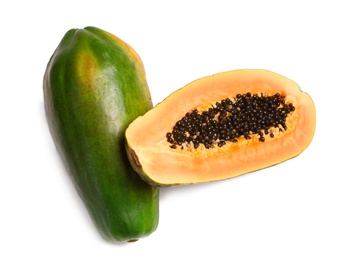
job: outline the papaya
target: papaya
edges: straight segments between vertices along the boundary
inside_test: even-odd
[[[152,233],[157,228],[159,215],[159,190],[145,182],[134,171],[128,160],[124,145],[125,141],[125,129],[133,120],[153,107],[149,90],[146,80],[144,66],[139,56],[132,47],[111,33],[95,27],[87,27],[83,29],[71,29],[64,36],[48,62],[43,81],[43,88],[46,116],[51,134],[57,149],[75,186],[100,234],[107,240],[116,242],[135,241]]]
[[[281,75],[271,71],[260,69],[240,69],[219,73],[198,79],[175,91],[152,109],[132,122],[126,130],[126,147],[129,159],[133,167],[144,180],[155,186],[167,186],[191,184],[223,180],[275,165],[297,156],[308,147],[314,137],[316,122],[316,113],[313,101],[309,94],[301,91],[299,86],[293,81]]]

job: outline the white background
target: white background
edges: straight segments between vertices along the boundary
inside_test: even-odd
[[[0,259],[133,259],[232,259],[321,259],[325,260],[338,259],[338,201],[337,139],[338,37],[338,8],[335,1],[322,0],[318,1],[233,1],[146,1],[22,1],[2,2],[0,12],[1,31],[0,54],[1,77],[0,128]],[[97,233],[56,152],[46,124],[43,104],[42,79],[47,62],[66,31],[72,28],[82,28],[89,25],[99,27],[116,35],[134,47],[143,60],[154,104],[163,100],[167,95],[195,79],[222,71],[244,68],[262,68],[274,71],[295,80],[313,98],[317,111],[317,129],[312,144],[299,156],[282,164],[226,181],[182,187],[161,189],[159,227],[151,236],[131,244],[115,244],[104,241]]]

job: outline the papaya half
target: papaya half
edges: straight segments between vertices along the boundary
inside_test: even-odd
[[[315,133],[316,113],[314,104],[310,96],[306,93],[302,92],[297,84],[288,78],[267,70],[244,69],[224,72],[196,80],[173,93],[155,107],[132,122],[126,130],[126,147],[129,159],[133,167],[143,179],[155,186],[168,186],[208,182],[226,179],[274,165],[299,155],[310,143]]]
[[[158,188],[152,186],[143,181],[134,171],[128,160],[124,145],[125,141],[125,128],[137,117],[142,115],[152,107],[152,102],[145,76],[144,68],[141,60],[135,51],[126,43],[114,35],[95,27],[87,27],[83,29],[71,29],[64,36],[49,61],[44,76],[43,86],[46,116],[51,134],[70,176],[94,223],[103,237],[108,240],[120,242],[137,240],[150,234],[157,228],[159,215],[159,199]]]

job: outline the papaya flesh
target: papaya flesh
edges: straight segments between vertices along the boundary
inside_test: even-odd
[[[267,70],[244,69],[224,72],[196,80],[173,93],[155,107],[132,122],[126,130],[126,148],[133,167],[140,175],[144,179],[153,185],[166,186],[189,184],[208,182],[226,179],[274,165],[299,155],[311,142],[315,132],[316,118],[316,113],[313,101],[309,95],[301,91],[298,85],[288,78]]]
[[[72,29],[67,32],[56,49],[47,66],[44,78],[43,87],[46,115],[52,137],[74,184],[98,230],[105,239],[118,242],[129,241],[134,241],[149,235],[157,228],[159,215],[159,199],[158,188],[152,186],[143,181],[133,170],[128,160],[124,145],[124,135],[126,127],[136,118],[152,108],[152,102],[145,76],[143,64],[136,52],[126,43],[112,34],[95,27],[87,27],[83,29]]]

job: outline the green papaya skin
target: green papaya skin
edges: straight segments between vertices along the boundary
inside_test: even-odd
[[[159,190],[143,181],[133,170],[126,155],[124,133],[127,126],[136,118],[152,108],[152,102],[146,79],[143,65],[138,55],[130,46],[112,34],[95,27],[87,27],[83,29],[71,29],[64,36],[48,63],[44,77],[43,86],[46,115],[50,131],[58,151],[64,162],[68,172],[94,223],[103,237],[109,241],[121,242],[128,241],[134,241],[147,236],[156,230],[159,217]]]

